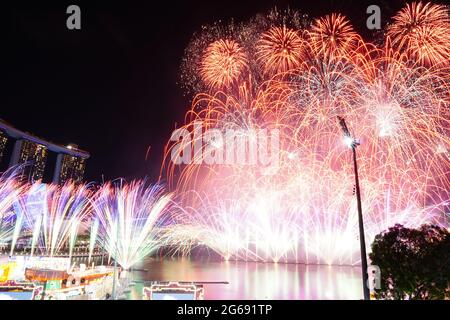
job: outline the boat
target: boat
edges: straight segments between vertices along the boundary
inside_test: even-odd
[[[24,283],[28,284],[28,288],[30,283],[36,288],[43,288],[33,294],[32,298],[36,300],[95,300],[108,299],[112,293],[114,274],[114,268],[107,266],[93,266],[88,269],[84,263],[77,267],[70,267],[70,260],[63,258],[56,258],[41,257],[33,259],[21,260],[19,264],[13,257],[7,267],[3,267],[3,276],[2,278],[3,282],[0,286],[5,292],[11,287],[17,287]],[[13,272],[17,267],[19,271]]]

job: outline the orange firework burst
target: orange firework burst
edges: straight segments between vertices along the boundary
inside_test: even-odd
[[[450,49],[448,45],[450,42],[450,18],[448,9],[445,6],[419,2],[413,2],[412,4],[407,4],[394,18],[394,23],[387,29],[387,35],[391,38],[393,46],[398,48],[406,53],[411,58],[415,59],[422,64],[431,64],[448,63],[450,56]]]
[[[235,41],[226,39],[224,40],[221,39],[214,42],[209,45],[206,50],[200,67],[200,73],[205,84],[212,88],[218,89],[221,88],[228,87],[237,81],[247,67],[247,57],[242,47]]]
[[[284,26],[282,27],[273,27],[263,34],[262,35],[260,40],[257,45],[257,61],[263,65],[265,73],[272,74],[289,71],[296,68],[301,64],[303,47],[303,40],[297,32]]]
[[[328,56],[332,54],[339,55],[347,54],[355,48],[361,37],[355,32],[348,19],[344,15],[334,13],[318,19],[314,23],[309,34],[310,36],[310,43],[316,54],[323,54]]]

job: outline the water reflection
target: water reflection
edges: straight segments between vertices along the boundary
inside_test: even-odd
[[[141,281],[170,281],[203,282],[228,282],[228,284],[205,284],[205,299],[215,299],[219,300],[226,299],[298,299],[302,300],[329,299],[362,299],[360,271],[359,267],[312,265],[256,263],[252,262],[219,261],[179,259],[146,259],[133,273],[134,280]],[[130,294],[131,299],[141,299],[143,283],[138,283]]]

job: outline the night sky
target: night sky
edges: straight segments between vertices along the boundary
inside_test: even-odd
[[[75,143],[92,154],[87,163],[87,180],[100,181],[103,173],[106,180],[121,177],[129,179],[147,176],[154,180],[158,176],[164,146],[177,123],[183,122],[184,116],[189,107],[189,97],[185,96],[178,82],[181,58],[194,32],[199,31],[201,26],[218,20],[229,21],[231,17],[238,21],[244,21],[259,13],[268,12],[272,7],[298,9],[314,18],[335,11],[348,15],[356,30],[369,39],[372,32],[366,29],[366,7],[371,4],[378,4],[382,9],[382,20],[383,26],[393,14],[403,6],[404,1],[352,1],[348,0],[336,1],[301,0],[291,1],[196,1],[192,0],[181,2],[163,1],[160,5],[153,1],[74,1],[22,1],[11,4],[2,3],[2,52],[7,55],[1,61],[1,92],[0,117],[20,129],[60,144]],[[71,31],[66,28],[66,9],[71,3],[81,6],[81,30]]]

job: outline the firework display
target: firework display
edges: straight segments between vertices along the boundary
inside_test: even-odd
[[[212,88],[219,89],[222,87],[227,87],[238,81],[239,77],[245,70],[247,63],[247,58],[239,44],[232,40],[218,40],[210,45],[206,50],[200,72],[205,83]]]
[[[105,183],[96,189],[92,185],[68,183],[61,185],[22,182],[15,174],[7,173],[0,177],[0,244],[9,243],[12,256],[22,235],[30,239],[30,255],[56,256],[66,250],[72,258],[79,231],[86,228],[89,234],[89,263],[97,244],[124,269],[129,269],[162,247],[171,254],[190,254],[196,246],[206,246],[227,260],[312,263],[354,265],[359,263],[358,218],[351,153],[338,124],[337,115],[346,119],[352,135],[360,144],[357,151],[364,221],[368,247],[376,234],[398,223],[408,227],[417,227],[427,222],[449,226],[448,211],[450,180],[450,93],[450,19],[447,7],[414,1],[395,15],[382,37],[370,42],[360,36],[345,16],[335,12],[316,19],[292,10],[281,12],[275,10],[244,23],[203,27],[188,46],[183,64],[182,77],[184,88],[194,95],[182,129],[193,135],[179,134],[166,145],[160,179],[167,182],[168,193],[161,184],[149,185],[144,181]],[[181,162],[173,161],[173,155],[184,149]],[[242,151],[244,158],[239,158],[233,147]]]
[[[450,36],[448,32],[448,27],[450,23],[450,19],[447,8],[443,6],[430,3],[417,2],[413,2],[400,11],[394,18],[394,22],[388,29],[387,35],[392,39],[392,44],[399,47],[403,51],[414,59],[427,65],[448,64],[450,51],[448,44],[450,40]]]
[[[147,256],[155,252],[161,245],[158,236],[159,226],[164,223],[164,215],[170,204],[172,195],[163,193],[163,189],[158,185],[149,187],[143,181],[118,186],[114,186],[110,184],[103,185],[97,193],[93,201],[94,211],[96,216],[99,220],[99,232],[98,236],[102,247],[106,249],[110,256],[116,260],[124,269],[128,269]]]
[[[289,71],[297,68],[302,62],[303,40],[299,34],[295,31],[284,26],[282,27],[273,27],[261,35],[261,38],[257,45],[258,61],[262,64],[264,72],[268,74],[276,74]]]
[[[5,216],[2,220],[2,234],[8,234],[2,241],[10,243],[10,256],[15,253],[17,241],[22,236],[29,238],[29,255],[46,256],[53,257],[67,254],[72,257],[77,238],[84,228],[89,235],[88,261],[91,260],[95,246],[99,246],[123,267],[127,269],[158,249],[163,245],[162,238],[158,236],[167,223],[167,212],[172,204],[172,195],[164,193],[163,188],[158,185],[150,186],[144,181],[117,184],[107,183],[96,189],[91,184],[82,184],[76,185],[71,182],[61,185],[37,183],[31,184],[18,182],[14,176],[4,176],[0,182],[0,190],[4,190],[2,196],[9,204],[4,203]]]
[[[12,171],[8,171],[0,176],[0,244],[3,244],[10,240],[12,236],[14,231],[15,221],[15,217],[14,213],[11,209],[12,205],[21,194],[23,192],[23,188],[17,176],[16,172]]]
[[[446,44],[450,33],[449,12],[445,6],[419,3],[413,3],[398,13],[386,30],[385,38],[375,43],[364,41],[352,27],[350,21],[340,14],[331,14],[304,25],[288,19],[301,16],[291,12],[281,19],[282,14],[272,11],[262,23],[261,17],[238,26],[204,28],[187,51],[191,65],[182,72],[185,79],[187,74],[199,82],[188,82],[196,93],[182,129],[193,131],[197,123],[202,123],[202,130],[239,131],[247,144],[256,130],[279,130],[279,147],[276,151],[276,165],[204,161],[204,153],[213,154],[222,145],[198,134],[193,139],[168,142],[162,173],[179,195],[182,209],[174,216],[175,224],[169,228],[169,240],[176,244],[206,245],[227,259],[338,264],[359,264],[358,223],[351,154],[337,122],[336,116],[345,117],[354,137],[359,140],[358,157],[364,221],[369,245],[376,234],[397,223],[415,227],[425,223],[449,224],[445,210],[449,197],[449,127],[449,52]],[[170,160],[175,152],[206,141],[207,145],[192,152],[192,162],[180,165]],[[232,43],[238,49],[240,60],[229,50],[213,50],[218,44]],[[205,75],[205,61],[211,62],[210,72]]]
[[[88,215],[90,212],[89,189],[84,185],[76,186],[72,183],[68,183],[61,186],[36,183],[29,186],[13,207],[20,223],[16,222],[15,229],[23,233],[31,233],[31,255],[35,254],[35,249],[39,249],[38,253],[52,257],[60,251],[64,246],[69,246],[69,251],[71,255],[79,225]],[[11,247],[11,255],[14,251],[14,242]]]

